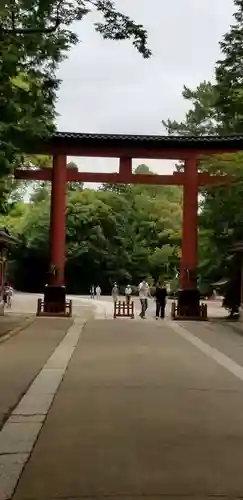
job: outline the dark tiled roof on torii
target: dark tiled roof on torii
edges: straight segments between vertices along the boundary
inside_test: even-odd
[[[217,136],[174,136],[152,135],[101,134],[91,133],[63,132],[58,131],[45,141],[30,145],[28,152],[34,154],[63,154],[77,156],[109,156],[118,157],[127,155],[133,158],[184,158],[188,157],[188,153],[193,152],[200,155],[205,151],[205,154],[220,152],[233,152],[243,149],[243,135]]]
[[[205,136],[176,136],[154,135],[105,134],[68,132],[62,132],[60,131],[55,133],[50,140],[53,141],[68,140],[72,141],[95,142],[109,142],[117,143],[117,142],[145,144],[149,143],[155,145],[165,145],[171,147],[175,145],[182,146],[198,146],[212,144],[226,144],[229,146],[237,143],[239,147],[243,142],[243,135],[239,134],[224,136],[215,135]]]

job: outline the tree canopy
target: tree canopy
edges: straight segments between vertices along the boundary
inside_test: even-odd
[[[173,279],[178,273],[181,238],[181,189],[176,187],[156,186],[106,185],[97,190],[86,190],[82,184],[71,183],[68,187],[66,282],[70,291],[87,291],[91,283],[99,283],[105,292],[114,280],[120,283],[137,282],[144,274],[151,275],[155,280],[159,277]],[[115,40],[131,39],[135,47],[145,58],[151,56],[147,44],[147,34],[143,27],[117,11],[113,2],[109,0],[78,0],[74,2],[35,0],[12,2],[14,16],[10,14],[9,3],[0,8],[0,42],[2,71],[0,75],[0,113],[1,172],[9,172],[9,166],[18,161],[24,143],[50,133],[54,128],[56,91],[59,84],[54,72],[72,45],[78,42],[76,35],[72,32],[72,21],[83,19],[90,9],[97,9],[102,20],[93,27],[103,36]],[[243,43],[243,0],[234,0],[235,11],[234,22],[220,42],[221,56],[215,64],[214,80],[199,82],[196,88],[192,89],[185,85],[182,94],[189,108],[183,120],[163,119],[162,123],[170,135],[195,135],[243,133],[242,65]],[[203,187],[200,192],[199,229],[199,284],[203,288],[224,277],[236,275],[229,253],[229,247],[236,242],[243,239],[243,179],[242,172],[243,152],[200,158],[199,170],[213,173],[226,173],[234,175],[234,182],[225,186]],[[50,192],[48,184],[35,183],[29,202],[23,201],[24,189],[15,184],[11,177],[4,177],[0,186],[2,195],[10,210],[2,219],[2,223],[18,234],[19,244],[14,252],[10,271],[17,287],[32,290],[42,289],[48,264],[48,247]],[[42,159],[24,157],[21,161],[31,168]],[[136,172],[149,172],[147,165],[140,165]],[[12,202],[7,196],[9,189],[12,193]]]
[[[54,131],[56,114],[55,107],[57,91],[61,82],[56,75],[56,71],[59,65],[67,55],[70,48],[79,42],[77,34],[73,30],[73,21],[81,21],[90,11],[95,10],[99,13],[100,21],[94,24],[94,29],[100,33],[104,38],[119,41],[130,39],[135,48],[147,59],[151,54],[147,44],[147,33],[143,26],[117,10],[115,4],[112,0],[76,0],[71,2],[64,0],[9,0],[1,3],[0,8],[0,150],[0,177],[9,174],[11,167],[23,162],[22,151],[28,151],[29,144],[46,138]]]
[[[179,264],[179,254],[181,219],[181,191],[179,187],[146,187],[138,186],[129,186],[127,192],[118,192],[111,186],[97,190],[74,188],[68,190],[67,223],[67,246],[66,281],[69,291],[87,293],[92,283],[99,283],[103,291],[109,291],[113,280],[124,286],[127,282],[135,283],[142,278],[144,274],[150,275],[155,279],[174,276]],[[7,216],[2,217],[2,222],[6,226],[18,233],[19,244],[13,252],[13,260],[10,272],[17,288],[38,291],[44,287],[48,266],[48,252],[50,205],[50,194],[47,186],[40,184],[35,187],[29,202],[16,204]]]
[[[183,121],[179,122],[169,119],[162,122],[169,135],[198,135],[243,133],[243,109],[242,90],[243,72],[242,65],[243,43],[243,0],[234,0],[235,9],[234,18],[235,22],[224,36],[220,44],[221,50],[221,59],[215,63],[215,76],[213,82],[203,81],[194,90],[184,86],[182,95],[188,102],[190,107]],[[243,153],[226,154],[200,159],[199,170],[213,173],[231,173],[235,180],[229,185],[201,189],[200,213],[199,217],[200,221],[199,244],[200,255],[199,264],[199,276],[201,282],[212,283],[225,276],[230,276],[231,270],[229,255],[229,249],[232,244],[243,239],[243,211],[242,207],[243,189]]]

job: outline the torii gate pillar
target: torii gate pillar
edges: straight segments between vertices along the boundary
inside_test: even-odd
[[[180,271],[180,290],[178,300],[178,317],[198,318],[202,316],[200,304],[200,294],[197,288],[197,271],[198,249],[198,185],[197,158],[194,156],[185,161],[184,173],[183,210],[182,235],[182,253]]]
[[[183,198],[183,210],[182,233],[182,253],[180,275],[180,285],[183,290],[193,289],[197,288],[197,282],[198,238],[198,190],[197,167],[197,159],[193,157],[185,161],[184,185]]]
[[[51,195],[50,232],[50,270],[48,284],[45,288],[44,295],[44,301],[38,298],[37,315],[52,316],[72,316],[72,305],[71,301],[66,301],[66,298],[64,282],[65,260],[66,221],[66,188],[67,174],[66,155],[61,154],[53,156],[53,165],[51,179],[52,190]]]
[[[64,286],[65,255],[66,225],[66,170],[67,164],[65,155],[57,155],[53,157],[52,180],[51,203],[50,228],[50,259],[51,265],[50,272],[51,270],[50,284],[57,286]]]

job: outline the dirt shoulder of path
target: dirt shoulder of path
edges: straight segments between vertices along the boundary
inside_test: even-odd
[[[30,313],[21,314],[17,313],[7,312],[4,316],[0,316],[0,342],[2,342],[6,340],[11,336],[20,331],[26,327],[35,320],[35,315]]]
[[[25,393],[30,385],[54,350],[65,335],[74,320],[63,318],[38,318],[34,317],[33,321],[25,326],[19,334],[10,336],[7,341],[0,342],[0,429],[11,412]]]

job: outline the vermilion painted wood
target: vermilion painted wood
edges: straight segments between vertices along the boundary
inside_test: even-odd
[[[133,174],[127,173],[123,171],[120,173],[85,172],[79,172],[73,169],[67,169],[66,180],[74,182],[114,183],[131,184],[169,185],[184,185],[184,172],[176,172],[170,175]],[[52,169],[48,169],[26,170],[17,168],[15,171],[15,179],[30,180],[51,181],[52,177]],[[232,182],[232,177],[227,175],[211,175],[207,173],[197,173],[197,179],[198,185],[217,185]]]
[[[51,278],[51,284],[53,285],[60,286],[64,284],[65,251],[66,227],[66,174],[67,170],[66,165],[66,156],[64,155],[53,156],[53,167],[50,171],[52,183],[51,202],[50,227],[50,254],[51,266],[57,271],[52,273]]]
[[[158,149],[154,150],[141,147],[135,149],[131,147],[124,148],[94,148],[92,149],[88,148],[68,147],[63,147],[51,148],[47,147],[42,149],[39,154],[46,154],[50,155],[65,154],[69,156],[95,157],[106,158],[112,158],[129,157],[139,159],[160,159],[185,160],[195,155],[199,158],[202,156],[209,156],[218,154],[233,153],[238,151],[238,149],[229,149],[225,150],[221,149],[212,149],[208,148],[203,151],[197,148],[193,149],[180,149],[176,150],[164,149]]]
[[[135,149],[123,150],[119,149],[120,160],[118,173],[86,172],[80,172],[74,168],[67,168],[66,159],[67,150],[65,148],[65,154],[61,154],[62,148],[58,148],[58,154],[53,156],[53,169],[39,169],[33,170],[15,169],[15,179],[31,180],[52,181],[50,232],[50,256],[52,267],[58,271],[52,275],[51,281],[52,285],[64,285],[65,249],[65,230],[66,194],[66,182],[73,182],[108,183],[117,184],[174,185],[183,185],[183,213],[182,236],[182,253],[180,273],[181,289],[196,288],[196,283],[198,228],[198,190],[199,186],[227,184],[232,181],[232,177],[227,175],[213,175],[197,172],[197,156],[192,155],[192,150],[188,151],[184,149],[180,151],[170,150],[171,158],[186,158],[184,171],[174,173],[170,175],[132,174],[132,157],[153,158],[157,157],[169,158],[166,152],[158,149],[145,151],[136,145]],[[82,156],[117,156],[118,150],[114,153],[112,148],[108,150],[96,149],[89,150],[89,154],[82,152]],[[81,154],[81,151],[72,150],[70,154]],[[219,153],[218,148],[215,152]]]
[[[198,190],[197,167],[197,158],[192,158],[185,162],[184,184],[183,195],[183,210],[182,233],[182,255],[180,269],[180,285],[182,289],[195,289],[197,286],[197,264],[198,228]]]

